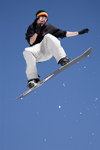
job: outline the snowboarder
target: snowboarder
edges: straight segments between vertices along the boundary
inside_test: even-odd
[[[57,64],[61,64],[61,66],[62,66],[66,65],[69,61],[69,59],[66,54],[63,48],[60,43],[60,41],[56,38],[61,38],[74,36],[86,33],[90,32],[89,31],[89,29],[87,28],[80,31],[73,32],[65,31],[62,30],[55,27],[50,24],[46,24],[46,23],[48,20],[48,16],[47,12],[43,10],[39,10],[36,14],[36,18],[34,22],[28,27],[26,35],[26,39],[30,45],[30,47],[25,48],[25,50],[23,53],[24,57],[26,61],[27,66],[26,69],[26,73],[28,80],[28,84],[26,85],[30,88],[31,88],[35,85],[40,81],[38,73],[37,74],[36,62],[42,62],[48,60],[54,56],[57,62]]]

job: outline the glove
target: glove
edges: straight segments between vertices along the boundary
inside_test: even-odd
[[[81,34],[88,33],[89,31],[89,29],[87,28],[85,29],[84,29],[78,32],[79,36]]]
[[[36,25],[35,33],[39,34],[41,30],[41,23],[40,23]]]

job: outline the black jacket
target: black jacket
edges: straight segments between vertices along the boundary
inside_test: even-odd
[[[66,37],[66,32],[68,31],[64,31],[59,29],[55,27],[50,24],[45,25],[47,24],[45,24],[41,29],[41,31],[36,40],[33,44],[34,45],[41,42],[46,34],[50,33],[52,35],[58,38],[62,38]],[[26,35],[26,39],[30,45],[30,38],[34,35],[35,31],[36,24],[34,22],[28,27],[27,32],[25,35]],[[32,46],[31,44],[30,46]]]

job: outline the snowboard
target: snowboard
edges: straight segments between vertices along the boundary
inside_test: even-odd
[[[35,86],[28,90],[18,97],[14,99],[19,99],[24,97],[36,89],[49,80],[53,77],[60,73],[61,72],[66,69],[78,62],[88,56],[89,56],[90,52],[91,54],[92,48],[90,48],[87,50],[82,54],[68,63],[64,66],[63,66],[48,76],[41,81],[38,82]]]

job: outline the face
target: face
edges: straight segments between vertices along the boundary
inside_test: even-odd
[[[43,26],[47,21],[48,20],[47,17],[42,16],[38,18],[40,19],[37,20],[37,24],[41,23],[41,26]]]

